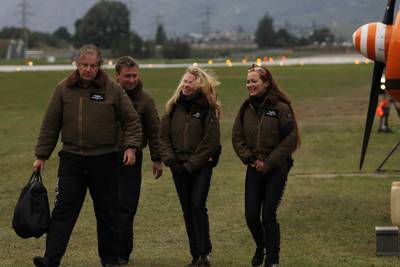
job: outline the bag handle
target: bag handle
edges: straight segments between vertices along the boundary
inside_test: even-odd
[[[42,180],[41,174],[40,171],[34,171],[31,176],[28,182],[29,185],[32,181],[34,181],[35,180],[41,182],[39,183],[43,183]]]

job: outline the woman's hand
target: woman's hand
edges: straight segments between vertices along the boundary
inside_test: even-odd
[[[265,174],[270,170],[270,169],[269,165],[265,162],[267,161],[257,160],[255,160],[257,161],[253,164],[257,171],[262,173]]]
[[[45,161],[46,160],[36,159],[33,164],[33,168],[35,171],[39,171],[40,172],[44,171]]]

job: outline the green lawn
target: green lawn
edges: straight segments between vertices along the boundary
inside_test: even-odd
[[[399,258],[392,257],[375,257],[375,226],[390,226],[390,186],[397,176],[374,177],[369,174],[375,170],[386,154],[399,139],[400,122],[392,109],[390,125],[396,133],[384,135],[376,134],[377,124],[374,128],[362,176],[350,177],[348,173],[358,173],[358,164],[367,106],[372,65],[337,65],[333,66],[309,66],[275,67],[271,69],[279,85],[290,95],[299,120],[302,138],[302,146],[295,154],[295,165],[291,172],[279,214],[282,232],[281,266],[400,266]],[[34,158],[33,151],[43,114],[50,94],[57,82],[66,76],[67,72],[48,72],[22,73],[0,74],[1,85],[0,90],[0,213],[0,266],[32,266],[31,257],[43,254],[45,238],[24,240],[17,237],[10,226],[13,209],[20,190],[29,176]],[[213,245],[212,266],[248,266],[255,246],[245,224],[243,205],[244,195],[244,168],[233,152],[231,144],[231,129],[234,117],[246,95],[245,82],[246,68],[214,68],[222,83],[219,92],[223,108],[221,124],[223,152],[219,166],[215,169],[208,201],[211,235]],[[182,215],[169,170],[157,181],[152,178],[148,153],[146,149],[143,170],[143,182],[139,208],[135,222],[135,239],[134,266],[183,266],[190,260]],[[73,233],[67,252],[61,266],[99,266],[94,215],[90,197],[88,197]],[[142,76],[145,86],[156,99],[160,114],[164,113],[163,105],[174,90],[184,69],[143,69]],[[45,167],[44,179],[52,203],[56,178],[57,158],[55,152]],[[399,155],[397,151],[383,168],[390,170],[398,169]],[[334,174],[336,178],[316,178],[316,174]]]

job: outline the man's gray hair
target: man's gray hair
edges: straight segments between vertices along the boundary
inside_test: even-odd
[[[103,64],[103,60],[101,52],[99,48],[93,44],[85,44],[80,48],[77,56],[76,57],[76,62],[79,63],[80,58],[83,56],[90,54],[94,54],[97,56],[97,60],[98,66],[101,66]]]

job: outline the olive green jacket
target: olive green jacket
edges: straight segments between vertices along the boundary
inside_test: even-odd
[[[244,164],[250,164],[257,160],[263,160],[271,167],[279,166],[294,152],[296,145],[296,132],[293,119],[293,115],[290,107],[284,102],[280,100],[278,95],[272,91],[268,91],[264,101],[256,112],[249,99],[244,102],[234,122],[232,133],[232,142],[235,151]]]
[[[174,161],[184,162],[183,165],[187,170],[191,172],[199,169],[207,163],[215,152],[220,148],[220,135],[219,122],[214,111],[209,105],[205,96],[201,96],[191,107],[187,113],[181,104],[175,105],[172,111],[163,116],[161,121],[160,138],[160,149],[163,162],[168,166]]]
[[[142,132],[139,118],[129,98],[123,89],[116,83],[107,77],[107,75],[100,69],[95,79],[89,86],[84,86],[80,79],[78,70],[76,71],[57,85],[49,102],[40,131],[35,151],[36,157],[40,159],[48,159],[56,145],[61,131],[61,140],[63,144],[63,150],[72,153],[82,155],[97,155],[115,151],[118,138],[118,128],[122,127],[124,134],[124,149],[129,148],[139,148],[140,146]]]
[[[132,102],[135,109],[139,115],[142,127],[142,136],[141,149],[145,148],[148,143],[152,162],[161,161],[161,157],[159,147],[159,143],[158,136],[160,125],[160,121],[156,107],[153,99],[150,94],[143,90],[143,84],[139,79],[138,85],[133,89],[129,90],[125,89],[125,90]]]

